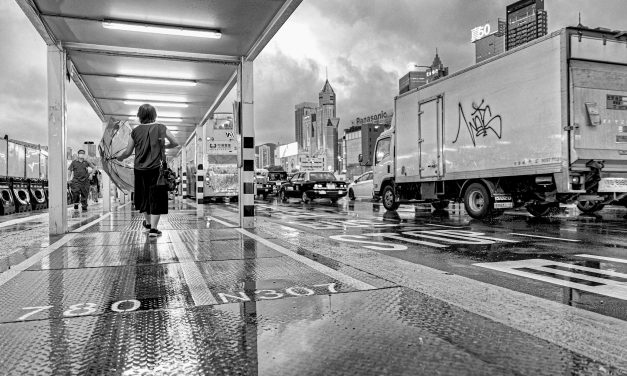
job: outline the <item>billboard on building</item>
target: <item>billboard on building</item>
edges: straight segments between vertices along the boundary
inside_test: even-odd
[[[275,150],[275,157],[278,158],[284,158],[296,155],[298,154],[298,144],[297,142],[293,142],[293,143],[282,145],[277,146]]]

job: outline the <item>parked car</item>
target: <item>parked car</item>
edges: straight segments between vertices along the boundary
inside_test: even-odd
[[[295,174],[292,179],[282,185],[279,194],[280,201],[285,201],[289,198],[299,198],[306,203],[318,198],[329,198],[334,204],[339,199],[347,195],[346,183],[338,180],[333,173],[324,171],[309,171],[305,172],[300,172]]]
[[[357,198],[373,198],[373,172],[369,171],[357,177],[348,187],[348,196],[350,200],[354,200]]]

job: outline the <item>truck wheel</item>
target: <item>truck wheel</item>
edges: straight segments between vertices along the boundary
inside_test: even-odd
[[[301,199],[304,203],[308,203],[310,200],[310,199],[305,191],[304,193],[303,191],[301,198]]]
[[[577,204],[577,208],[584,213],[589,214],[599,211],[603,209],[605,205],[597,201],[578,201]]]
[[[483,219],[491,214],[491,197],[486,187],[479,183],[472,183],[467,189],[464,195],[464,205],[469,216],[475,219]]]
[[[397,210],[400,205],[398,202],[394,189],[392,185],[389,185],[384,188],[382,196],[383,205],[387,211],[393,211]]]
[[[431,202],[431,204],[436,211],[438,211],[445,210],[449,205],[449,201],[447,200],[440,200],[442,201],[437,201]]]
[[[350,189],[348,193],[349,198],[352,202],[353,201],[355,200],[355,197],[353,189]]]
[[[537,205],[527,205],[526,208],[527,210],[532,216],[537,217],[543,217],[549,214],[550,210],[551,210],[551,206],[549,205],[535,204]]]

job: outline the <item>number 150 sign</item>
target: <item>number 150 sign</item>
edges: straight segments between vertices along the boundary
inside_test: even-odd
[[[471,30],[472,35],[471,38],[471,42],[473,42],[482,38],[490,34],[491,29],[490,24],[487,24],[483,26],[479,26]]]

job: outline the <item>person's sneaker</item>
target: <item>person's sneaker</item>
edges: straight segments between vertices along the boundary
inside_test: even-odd
[[[150,237],[154,237],[161,236],[162,234],[162,232],[156,229],[151,228],[149,231],[149,235]]]
[[[143,226],[146,230],[150,230],[151,229],[151,225],[149,223],[148,225],[145,219],[142,224]]]
[[[74,204],[74,210],[78,210],[78,204]]]

